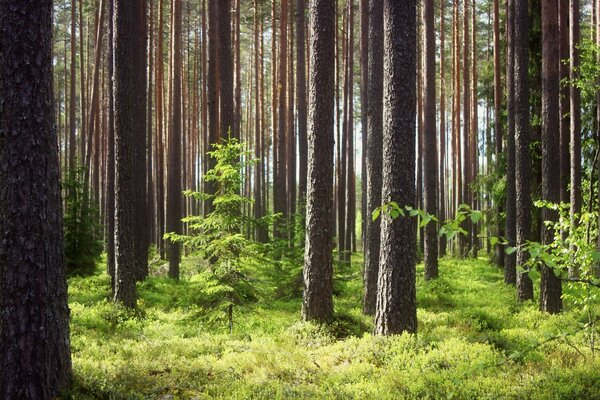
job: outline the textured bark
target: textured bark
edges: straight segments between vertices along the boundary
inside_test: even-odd
[[[277,120],[277,128],[274,140],[275,144],[276,161],[274,167],[274,212],[281,214],[282,220],[276,223],[274,235],[281,239],[285,238],[285,222],[288,216],[287,211],[286,164],[286,146],[287,106],[287,74],[288,70],[287,66],[288,34],[287,24],[288,18],[288,0],[282,0],[280,12],[280,48],[279,52],[277,96],[278,105]]]
[[[424,182],[423,186],[424,192],[424,211],[432,215],[437,215],[437,195],[438,173],[437,144],[436,119],[436,76],[435,72],[436,62],[436,49],[434,0],[426,0],[423,5],[424,55],[425,72],[424,77],[424,114],[423,123],[424,131],[423,162]],[[424,253],[425,275],[426,280],[437,278],[438,274],[438,236],[436,223],[431,222],[424,228]]]
[[[569,85],[563,84],[560,89],[560,97],[559,101],[560,113],[560,201],[566,203],[570,202],[569,184],[570,180],[570,92]],[[570,34],[569,13],[569,0],[559,0],[559,27],[560,57],[559,72],[561,81],[567,81],[569,78],[569,61],[570,56],[569,41]]]
[[[149,0],[149,7],[148,55],[148,68],[147,89],[146,93],[147,97],[146,112],[146,139],[147,143],[146,154],[147,161],[146,170],[146,198],[147,204],[144,234],[146,254],[146,260],[149,246],[153,243],[156,243],[155,204],[154,175],[153,168],[154,163],[153,154],[154,154],[153,147],[153,76],[154,69],[152,67],[154,56],[154,0]],[[148,269],[146,268],[142,271],[147,273]]]
[[[463,57],[463,90],[462,94],[463,100],[463,124],[462,145],[462,175],[463,179],[462,188],[462,202],[470,206],[472,205],[471,186],[472,181],[471,176],[471,155],[470,146],[471,124],[471,70],[470,66],[471,62],[471,44],[469,31],[470,11],[469,0],[464,0],[463,9],[463,44],[464,48]],[[463,227],[467,232],[466,236],[458,235],[458,240],[461,257],[466,257],[471,249],[472,223],[468,220],[464,223]]]
[[[70,95],[69,118],[69,123],[70,127],[69,132],[69,148],[68,165],[70,170],[74,170],[76,166],[76,150],[77,146],[76,141],[77,122],[76,115],[76,8],[77,0],[71,0],[70,49]]]
[[[416,2],[412,0],[384,0],[383,8],[384,22],[384,58],[383,151],[383,177],[382,198],[384,202],[396,201],[400,206],[415,206],[415,133],[416,81]],[[393,220],[388,216],[382,216],[381,245],[375,328],[376,333],[385,335],[406,332],[416,332],[417,328],[415,283],[416,277],[416,228],[414,219],[402,217]]]
[[[346,183],[345,204],[346,208],[345,237],[344,241],[345,245],[345,253],[344,258],[346,262],[350,262],[351,253],[355,247],[354,243],[356,212],[356,193],[354,155],[354,51],[354,0],[348,0],[348,28],[347,53],[348,55],[346,69],[347,67],[347,112],[345,113],[346,123],[346,142],[345,149],[347,162],[345,174]]]
[[[381,219],[377,218],[374,222],[371,216],[374,210],[381,205],[383,132],[383,3],[379,0],[369,0],[369,24],[368,69],[369,73],[368,84],[367,157],[367,214],[365,218],[367,222],[367,236],[365,252],[364,283],[364,292],[363,313],[370,315],[375,314],[377,294],[377,285],[379,265]]]
[[[542,199],[554,203],[560,202],[560,164],[555,161],[559,156],[560,145],[559,84],[559,45],[558,22],[558,0],[544,0],[542,6],[542,130]],[[561,282],[550,268],[543,266],[541,271],[540,292],[540,310],[552,313],[558,313],[562,309],[561,292]],[[542,230],[542,240],[544,244],[550,244],[554,239],[554,231],[543,223]],[[558,216],[555,211],[544,208],[542,214],[542,221],[558,221]]]
[[[577,226],[576,215],[580,215],[581,210],[581,113],[580,90],[574,85],[570,85],[570,206],[571,230]],[[580,25],[579,21],[580,11],[580,4],[579,0],[570,0],[570,81],[572,82],[578,79],[577,69],[579,68],[580,60],[580,56],[578,47],[580,40]],[[574,266],[569,269],[569,276],[574,277],[578,276],[579,272],[577,267]]]
[[[306,92],[306,48],[305,43],[306,39],[305,30],[305,0],[296,0],[296,71],[297,123],[299,159],[299,189],[298,191],[300,204],[304,205],[306,201],[307,173],[307,115]]]
[[[219,139],[219,110],[218,87],[217,83],[218,75],[218,53],[217,18],[218,0],[208,0],[208,60],[206,86],[207,96],[207,106],[208,148],[204,151],[213,151],[212,145],[218,143]],[[205,182],[205,192],[209,194],[215,194],[217,189],[215,181]],[[214,168],[216,160],[205,153],[207,160],[205,174],[209,170]],[[205,215],[209,214],[213,209],[211,200],[206,200],[204,209]]]
[[[517,266],[523,266],[528,258],[528,253],[520,248],[530,239],[531,231],[531,187],[530,183],[531,169],[531,163],[529,150],[530,140],[529,112],[528,45],[529,23],[528,2],[516,1],[514,5],[514,81],[515,147],[516,227]],[[527,272],[517,272],[517,297],[521,301],[533,299],[533,284]]]
[[[108,64],[107,68],[108,80],[108,116],[107,139],[107,161],[106,212],[107,227],[106,232],[107,272],[111,279],[112,294],[114,295],[115,283],[115,171],[115,157],[114,102],[114,67],[113,63],[114,59],[114,54],[113,50],[114,44],[114,0],[108,0]]]
[[[330,0],[311,0],[310,5],[310,52],[308,130],[308,170],[305,261],[304,268],[304,290],[302,314],[304,320],[330,321],[333,316],[332,285],[333,266],[332,251],[332,228],[333,168],[334,129],[333,124],[334,85],[335,3]]]
[[[502,91],[500,32],[500,23],[499,0],[494,0],[493,5],[493,19],[494,63],[494,122],[495,148],[496,168],[498,168],[500,159],[503,152],[503,137],[501,116],[502,114]],[[504,236],[504,226],[502,222],[501,215],[505,206],[500,202],[496,205],[497,211],[497,235],[500,237]],[[496,264],[500,267],[504,266],[505,253],[502,245],[498,243],[495,248]]]
[[[515,0],[507,0],[507,61],[506,65],[507,69],[507,113],[508,117],[507,138],[507,176],[506,199],[506,238],[510,247],[516,246],[516,196],[515,173],[515,108],[514,97],[515,93],[514,78],[514,6]],[[505,254],[504,275],[505,284],[516,284],[516,253]]]
[[[132,114],[129,118],[135,118],[136,139],[133,146],[135,164],[134,169],[134,184],[135,196],[134,200],[135,226],[135,275],[137,281],[143,281],[148,275],[148,251],[149,243],[147,239],[147,232],[148,228],[147,221],[147,164],[146,154],[147,136],[146,127],[147,105],[147,91],[148,79],[147,70],[148,50],[147,46],[148,42],[147,37],[148,30],[147,25],[147,1],[143,1],[137,11],[133,29],[135,33],[129,55],[130,59],[129,63],[135,77],[131,84],[135,91],[130,94],[132,103]]]
[[[139,237],[139,227],[145,217],[137,201],[139,200],[138,190],[145,187],[145,175],[137,172],[139,159],[145,160],[145,101],[140,101],[140,96],[145,99],[146,80],[145,71],[145,57],[139,57],[139,46],[145,47],[145,30],[140,21],[145,21],[145,2],[141,0],[130,1],[118,0],[114,2],[114,90],[116,178],[115,191],[115,287],[114,300],[128,307],[136,307],[136,275],[139,247],[137,241]]]
[[[70,384],[71,368],[69,341],[69,316],[63,238],[63,219],[60,195],[58,145],[54,114],[52,62],[52,1],[37,1],[8,0],[0,2],[0,89],[3,98],[0,107],[0,397],[4,399],[33,399],[50,400]]]
[[[368,115],[368,47],[369,41],[368,37],[369,25],[369,0],[360,0],[360,43],[361,81],[360,90],[361,112],[361,150],[362,154],[361,161],[361,237],[363,253],[366,245],[366,231],[368,222],[367,209],[367,162],[366,151],[367,147]]]
[[[341,122],[341,132],[340,129],[340,116],[341,112],[338,109],[338,136],[337,149],[338,157],[336,165],[337,167],[337,212],[338,216],[337,225],[338,255],[340,261],[345,261],[346,242],[345,244],[346,233],[346,182],[347,156],[345,149],[347,142],[347,117],[346,119],[348,98],[347,94],[348,84],[347,54],[346,25],[346,13],[343,11],[342,22],[341,37],[337,38],[336,43],[341,41],[341,45],[335,45],[339,49],[341,46],[341,59],[336,72],[337,79],[339,85],[340,77],[342,78],[342,98],[343,119]],[[340,64],[342,68],[342,74],[338,73]]]
[[[168,166],[167,189],[167,213],[166,228],[167,232],[182,233],[182,175],[182,150],[181,146],[182,132],[182,83],[181,79],[182,67],[182,19],[181,0],[172,0],[173,20],[171,43],[171,76],[170,99],[170,126],[168,138]],[[169,264],[169,278],[179,279],[179,264],[181,259],[180,244],[176,242],[170,242],[168,250]]]
[[[445,1],[440,1],[440,66],[440,96],[439,147],[440,160],[439,161],[439,173],[438,177],[439,183],[439,194],[438,198],[439,204],[439,217],[443,222],[447,217],[447,194],[450,194],[446,190],[446,161],[447,157],[446,144],[446,95],[445,48],[446,44],[445,39]],[[446,235],[439,236],[439,256],[442,257],[446,255],[447,241]]]
[[[254,178],[255,182],[254,193],[254,218],[263,218],[264,214],[262,176],[263,163],[262,154],[262,137],[264,128],[262,124],[262,109],[260,99],[264,94],[262,90],[261,82],[262,60],[260,52],[260,43],[259,39],[261,32],[259,21],[259,7],[258,0],[254,0],[254,51],[255,73],[255,91],[256,95],[255,108],[255,137],[254,141],[255,145],[255,158],[262,160],[255,167],[255,171]],[[262,242],[266,242],[268,233],[266,227],[260,224],[256,228],[255,236],[257,241]]]
[[[157,208],[157,225],[158,245],[160,256],[164,260],[165,254],[165,241],[163,237],[165,225],[165,211],[164,158],[164,140],[165,124],[164,77],[163,47],[164,25],[164,0],[159,0],[158,13],[157,51],[156,64],[156,121],[157,125],[156,140],[156,153],[157,151],[156,174]]]

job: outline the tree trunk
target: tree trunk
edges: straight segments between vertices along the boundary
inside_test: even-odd
[[[438,196],[439,212],[438,216],[442,222],[447,218],[446,208],[447,198],[446,183],[446,159],[447,155],[446,148],[446,87],[445,56],[445,10],[444,1],[440,1],[440,6],[440,93],[440,97],[439,148],[440,159],[439,162],[439,173],[438,177],[439,183],[439,198]],[[446,255],[447,242],[445,234],[439,237],[439,256],[442,257]]]
[[[383,2],[379,0],[369,0],[368,88],[367,151],[367,213],[364,217],[367,222],[367,236],[365,252],[363,312],[368,315],[374,315],[376,308],[378,271],[379,271],[380,237],[381,218],[373,220],[371,216],[374,210],[381,205],[383,134],[382,130],[383,106]]]
[[[299,197],[300,207],[304,207],[306,202],[307,174],[307,116],[306,93],[306,53],[305,42],[306,38],[305,31],[305,0],[296,0],[296,69],[297,125],[299,149]]]
[[[231,19],[230,15],[231,9],[231,0],[219,0],[217,8],[218,16],[218,35],[219,79],[220,87],[219,96],[219,104],[220,127],[221,139],[227,138],[230,133],[233,138],[240,138],[240,133],[232,131],[234,119],[233,65],[232,58],[231,33]]]
[[[384,20],[384,48],[383,161],[383,180],[382,197],[384,202],[396,201],[401,207],[415,205],[415,132],[416,80],[416,2],[412,0],[384,0],[383,10]],[[415,272],[416,256],[416,230],[415,221],[409,217],[399,217],[394,219],[384,214],[382,218],[380,265],[376,313],[375,332],[384,335],[400,333],[404,331],[413,332],[417,330]]]
[[[304,272],[304,292],[302,314],[304,320],[329,321],[333,318],[332,285],[333,272],[332,247],[332,206],[334,129],[333,124],[334,85],[335,3],[330,0],[311,0],[309,8],[310,12],[311,56],[312,63],[309,74],[308,151],[308,167],[306,223],[306,238]]]
[[[525,245],[531,234],[531,189],[530,185],[531,167],[531,161],[529,152],[530,140],[529,111],[529,92],[528,65],[529,61],[528,48],[529,21],[528,10],[528,2],[516,1],[514,5],[514,88],[515,144],[516,229],[516,236],[517,256],[516,265],[523,266],[528,259],[528,253],[520,247]],[[532,282],[527,272],[521,271],[517,273],[517,296],[520,301],[533,300],[533,287]]]
[[[277,99],[278,103],[277,128],[276,134],[274,139],[275,143],[276,162],[274,166],[274,212],[281,215],[281,220],[276,225],[275,236],[281,239],[285,238],[285,225],[288,219],[287,207],[286,166],[286,148],[287,102],[287,75],[288,69],[287,65],[288,37],[288,30],[287,26],[288,14],[288,0],[282,0],[280,14],[280,44],[278,70],[278,92]]]
[[[559,102],[560,91],[559,66],[558,0],[544,0],[542,4],[542,132],[542,200],[554,203],[560,202],[560,164],[556,162],[560,152],[560,125]],[[540,287],[540,310],[551,313],[558,313],[562,308],[561,293],[561,281],[557,278],[552,269],[542,265]],[[554,242],[554,230],[543,224],[542,229],[542,240],[545,245]],[[556,222],[559,214],[545,207],[542,211],[542,220]]]
[[[424,124],[423,128],[424,132],[423,161],[424,182],[423,186],[424,192],[424,211],[432,215],[437,215],[437,194],[438,174],[436,116],[436,76],[435,71],[436,63],[435,10],[434,0],[425,0],[423,14],[424,44],[423,42],[425,71],[424,76],[424,114],[423,118]],[[433,279],[438,277],[438,236],[436,223],[431,222],[425,227],[424,248],[425,280]]]
[[[115,142],[114,91],[114,24],[114,0],[108,0],[108,20],[109,24],[108,35],[108,66],[107,70],[108,76],[108,116],[107,139],[107,185],[106,189],[107,215],[106,247],[107,257],[107,272],[111,279],[112,294],[114,295],[115,285],[115,177],[116,173],[115,166]]]
[[[568,84],[562,84],[560,90],[560,97],[559,101],[560,113],[560,203],[566,203],[570,202],[569,184],[570,182],[570,90]],[[569,0],[559,0],[559,24],[560,60],[559,67],[560,81],[568,81],[570,68],[569,67],[570,50],[569,43],[570,32],[569,13]]]
[[[570,190],[570,207],[571,230],[575,229],[577,225],[577,216],[581,211],[581,125],[580,90],[574,85],[570,85]],[[580,60],[579,49],[580,35],[579,10],[580,4],[579,0],[570,0],[570,81],[572,82],[579,78],[577,70],[579,68]],[[574,266],[569,269],[569,277],[577,277],[579,273],[578,268]]]
[[[494,52],[494,123],[495,149],[496,169],[498,170],[500,166],[500,159],[503,153],[503,137],[501,116],[502,114],[502,95],[503,91],[502,87],[501,64],[500,31],[500,23],[499,0],[494,0],[493,5],[493,30]],[[498,237],[504,237],[504,227],[501,216],[505,206],[500,202],[496,203],[497,213],[497,226],[496,228]],[[495,252],[496,264],[500,267],[504,266],[505,253],[502,244],[498,243],[495,247]]]
[[[182,156],[181,140],[182,136],[182,67],[182,5],[181,0],[172,0],[171,4],[173,12],[172,21],[173,21],[171,41],[170,114],[170,126],[168,138],[168,166],[167,189],[167,218],[166,231],[182,234],[182,178],[181,174]],[[179,279],[179,266],[181,258],[179,242],[170,242],[168,251],[169,263],[169,278]]]
[[[115,248],[116,274],[114,300],[132,309],[136,304],[136,282],[137,260],[139,246],[137,242],[139,238],[138,229],[144,217],[137,202],[139,197],[138,188],[144,187],[145,176],[137,173],[139,159],[144,157],[145,147],[145,102],[139,99],[145,99],[146,80],[145,71],[145,57],[139,57],[140,48],[145,49],[145,31],[140,20],[145,23],[145,2],[141,0],[130,1],[118,0],[114,2],[114,82],[116,167],[115,206],[116,219],[115,226]]]
[[[347,155],[346,173],[345,177],[346,181],[345,206],[346,204],[345,241],[345,253],[344,258],[346,262],[350,262],[351,252],[355,247],[354,243],[356,211],[355,173],[354,156],[354,73],[354,0],[348,0],[348,29],[347,52],[348,56],[347,61],[347,80],[348,88],[347,97],[348,95],[346,118],[346,130],[347,130],[345,151]]]
[[[508,246],[512,247],[516,246],[516,194],[515,171],[515,98],[514,41],[515,32],[514,23],[514,13],[515,0],[507,0],[507,110],[508,119],[507,138],[507,162],[506,213],[506,237],[508,242]],[[504,273],[504,279],[506,284],[516,284],[516,255],[514,252],[505,256]]]
[[[0,253],[0,397],[4,399],[53,399],[61,389],[67,389],[71,378],[71,366],[69,342],[69,317],[65,260],[63,253],[63,220],[59,182],[60,172],[52,86],[52,1],[27,2],[18,0],[0,1],[0,92],[2,96],[2,111],[0,116]]]
[[[367,160],[366,153],[367,149],[368,115],[368,46],[369,42],[368,38],[369,26],[369,0],[360,0],[360,44],[361,80],[360,92],[361,110],[361,151],[362,155],[361,160],[361,238],[363,253],[366,245],[366,231],[368,222],[367,209]]]

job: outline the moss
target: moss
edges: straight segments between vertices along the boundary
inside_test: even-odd
[[[354,256],[351,266],[339,272],[338,294],[335,299],[336,321],[328,327],[299,322],[301,300],[296,298],[260,302],[252,308],[236,307],[236,324],[232,335],[227,334],[227,325],[218,319],[207,319],[198,299],[202,282],[192,270],[179,282],[168,280],[157,273],[139,286],[139,310],[131,313],[114,306],[109,300],[109,281],[100,265],[95,276],[71,278],[70,295],[74,383],[71,395],[73,399],[167,399],[277,399],[600,399],[600,361],[593,359],[587,347],[587,336],[578,329],[584,317],[574,308],[557,317],[540,313],[534,304],[516,304],[513,289],[503,284],[501,271],[482,260],[459,261],[443,260],[440,266],[441,278],[430,283],[418,278],[419,334],[381,337],[371,335],[373,321],[361,314],[361,260]],[[568,341],[554,338],[567,333]],[[265,279],[260,284],[272,285]]]

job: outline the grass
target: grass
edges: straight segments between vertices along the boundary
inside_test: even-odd
[[[114,306],[109,300],[109,281],[101,266],[95,276],[70,279],[71,335],[75,387],[70,395],[75,399],[475,399],[600,399],[600,363],[588,350],[586,333],[579,328],[587,319],[580,311],[572,307],[561,315],[551,316],[539,312],[533,303],[519,304],[515,302],[514,288],[505,286],[500,271],[483,260],[442,260],[439,279],[429,282],[422,280],[422,266],[418,266],[418,336],[379,337],[371,335],[372,321],[361,314],[360,258],[354,257],[352,267],[338,270],[335,291],[336,322],[326,327],[299,322],[301,299],[265,300],[250,308],[236,308],[234,332],[230,336],[224,315],[211,315],[196,302],[201,283],[192,272],[195,260],[187,259],[187,276],[178,282],[156,275],[139,285],[139,310],[132,313]]]

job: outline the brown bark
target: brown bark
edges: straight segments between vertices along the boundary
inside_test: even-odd
[[[515,95],[514,102],[515,128],[515,166],[516,206],[516,239],[517,253],[516,265],[523,267],[528,258],[528,254],[522,247],[530,239],[531,231],[531,188],[530,184],[531,170],[531,163],[529,151],[530,142],[529,109],[529,90],[528,67],[529,62],[528,45],[529,23],[528,2],[514,1],[514,91]],[[533,300],[533,284],[527,272],[520,270],[517,274],[517,296],[520,301]]]
[[[577,226],[577,216],[581,211],[581,111],[580,90],[574,85],[570,85],[570,207],[571,230]],[[577,70],[580,63],[580,56],[578,47],[580,40],[580,25],[579,21],[580,11],[580,4],[579,0],[570,0],[569,6],[570,32],[570,81],[573,82],[579,78]],[[577,277],[579,272],[577,267],[571,267],[568,274],[572,277]]]
[[[60,389],[67,389],[71,379],[71,367],[69,343],[69,317],[65,260],[63,253],[63,220],[59,186],[60,172],[52,83],[52,1],[29,2],[11,0],[0,2],[0,92],[2,96],[2,111],[0,115],[0,248],[0,397],[4,399],[36,399],[49,400],[56,397]]]
[[[424,40],[423,46],[424,54],[424,102],[423,129],[424,133],[423,160],[423,177],[424,211],[432,215],[437,215],[437,197],[438,171],[436,117],[436,78],[435,74],[436,60],[436,49],[434,0],[426,0],[423,4],[423,18]],[[424,248],[425,280],[433,279],[438,277],[438,236],[436,223],[431,222],[424,229]]]
[[[501,63],[500,32],[500,21],[499,0],[494,0],[493,5],[493,32],[494,54],[494,121],[495,151],[496,167],[498,170],[500,163],[500,159],[503,153],[503,136],[501,116],[503,107],[502,98],[503,89],[502,86]],[[504,237],[504,225],[502,221],[501,215],[504,209],[504,205],[500,202],[496,204],[497,214],[497,219],[496,234],[500,237]],[[502,244],[498,243],[495,247],[495,251],[496,265],[503,268],[505,255]]]
[[[182,233],[182,180],[181,172],[182,158],[181,142],[182,138],[182,56],[182,19],[181,0],[172,0],[171,4],[173,12],[171,34],[171,59],[170,110],[170,126],[168,134],[168,159],[166,231],[178,234]],[[168,251],[169,263],[169,278],[179,279],[179,265],[181,258],[179,242],[170,242]]]
[[[560,94],[559,65],[558,0],[547,0],[542,2],[542,133],[542,199],[552,203],[560,202],[560,165],[555,161],[559,157],[560,143],[560,131],[559,98]],[[546,266],[542,266],[540,285],[540,310],[551,313],[558,313],[562,308],[561,293],[561,282],[556,276],[553,270]],[[544,244],[551,244],[554,239],[554,230],[543,224],[542,229],[542,240]],[[545,207],[542,211],[542,221],[555,221],[559,219],[557,213]]]
[[[376,309],[378,270],[379,271],[380,237],[381,219],[373,220],[371,216],[374,210],[381,205],[383,134],[382,130],[383,118],[383,3],[379,0],[369,0],[369,23],[368,70],[369,74],[368,81],[368,91],[367,150],[367,214],[364,218],[368,221],[365,254],[363,313],[370,315],[374,314]]]
[[[507,176],[506,199],[506,237],[508,242],[508,246],[512,247],[516,246],[516,195],[515,172],[515,96],[514,45],[514,10],[515,0],[507,0],[507,60],[506,64],[507,68],[507,113],[508,117],[507,140]],[[516,284],[516,253],[505,254],[504,275],[505,284]]]
[[[570,199],[569,187],[570,179],[570,93],[569,84],[562,84],[560,90],[559,106],[560,108],[560,202],[569,203]],[[559,72],[561,81],[566,82],[569,78],[569,61],[570,56],[569,41],[570,34],[569,11],[569,0],[559,0],[559,36],[560,48],[559,46],[560,57]]]
[[[306,223],[306,240],[304,270],[304,292],[302,314],[304,320],[329,321],[333,318],[332,284],[333,273],[332,246],[332,208],[334,128],[333,123],[334,85],[335,3],[329,0],[312,0],[310,4],[311,64],[309,84],[308,137],[308,173]]]
[[[384,22],[384,53],[383,156],[383,180],[382,197],[384,202],[396,201],[400,206],[415,206],[415,152],[416,58],[416,2],[412,0],[384,0],[383,8]],[[375,332],[384,335],[400,333],[404,331],[413,332],[417,331],[415,274],[416,254],[416,228],[414,220],[402,216],[394,220],[387,216],[382,216],[380,265],[375,326]],[[398,37],[406,39],[399,42]]]
[[[278,106],[277,119],[277,128],[274,140],[275,145],[276,161],[274,165],[274,187],[273,191],[274,195],[274,212],[281,215],[281,220],[276,223],[275,236],[279,238],[285,238],[285,224],[288,219],[287,205],[286,164],[286,147],[287,103],[287,87],[288,59],[287,55],[288,49],[288,0],[282,0],[280,12],[280,46],[279,53],[277,95]]]
[[[305,43],[306,39],[305,28],[305,0],[296,0],[296,83],[297,109],[299,153],[299,184],[298,191],[300,204],[305,204],[307,171],[307,132],[306,87],[306,48]]]

